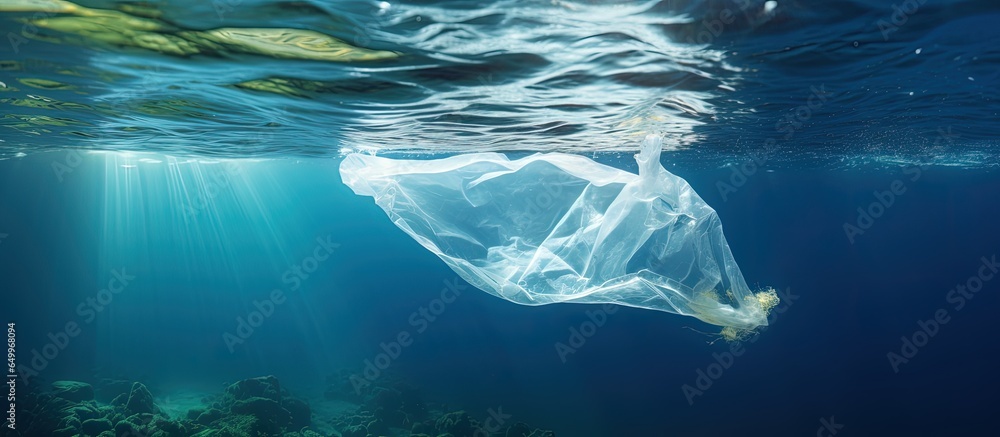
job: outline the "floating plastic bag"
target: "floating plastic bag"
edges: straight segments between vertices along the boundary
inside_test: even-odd
[[[536,154],[512,161],[499,153],[475,153],[434,160],[397,160],[359,154],[349,154],[339,167],[343,181],[358,195],[372,196],[397,226],[447,263],[462,278],[482,290],[517,304],[536,305],[564,302],[617,304],[692,316],[711,324],[729,327],[729,335],[767,324],[767,313],[778,301],[773,290],[754,295],[749,289],[731,253],[716,212],[697,195],[685,180],[666,171],[659,163],[662,139],[651,135],[645,139],[637,156],[639,175],[597,163],[585,157],[559,153]]]

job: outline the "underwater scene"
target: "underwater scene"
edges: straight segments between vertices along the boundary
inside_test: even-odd
[[[520,0],[0,0],[0,318],[7,331],[1,436],[555,437],[578,436],[996,436],[1000,388],[1000,339],[992,332],[1000,297],[1000,2],[989,0]]]

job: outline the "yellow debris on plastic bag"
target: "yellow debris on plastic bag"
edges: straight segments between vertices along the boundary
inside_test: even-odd
[[[771,310],[779,304],[780,300],[775,289],[770,288],[746,297],[747,304],[758,306],[765,316],[769,315]],[[756,332],[756,329],[748,329],[726,326],[721,330],[720,334],[722,338],[729,342],[734,342],[741,341],[749,337]]]

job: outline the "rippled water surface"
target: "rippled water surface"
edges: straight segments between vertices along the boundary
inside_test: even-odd
[[[496,150],[551,150],[593,152],[634,150],[641,135],[654,131],[667,135],[668,159],[717,166],[754,157],[775,166],[845,166],[923,162],[972,167],[997,165],[998,95],[1000,88],[1000,3],[985,1],[924,2],[911,10],[896,13],[890,1],[641,1],[406,1],[402,2],[320,1],[270,2],[236,0],[144,2],[10,0],[0,7],[0,25],[5,31],[2,60],[0,157],[64,147],[158,151],[174,155],[249,156],[335,156],[349,150],[440,152]]]

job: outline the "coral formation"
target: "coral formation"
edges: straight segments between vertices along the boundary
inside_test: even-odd
[[[521,422],[490,425],[486,412],[480,416],[439,404],[428,404],[424,395],[415,387],[387,376],[361,390],[354,390],[345,371],[329,377],[325,395],[327,401],[349,407],[323,418],[315,417],[309,403],[291,396],[273,375],[232,382],[222,393],[202,398],[200,406],[179,411],[157,405],[152,391],[140,382],[107,379],[91,384],[75,381],[57,381],[42,393],[27,392],[21,409],[24,419],[21,436],[86,436],[109,437],[133,436],[156,437],[247,437],[270,436],[293,437],[395,437],[399,436],[434,437],[555,437],[552,432],[532,428]],[[169,417],[171,411],[181,417]]]
[[[354,387],[350,382],[349,372],[342,371],[329,376],[324,394],[327,399],[347,402],[359,406],[352,412],[330,420],[334,430],[333,436],[348,437],[395,436],[430,437],[554,437],[554,432],[532,428],[521,422],[487,425],[487,412],[483,412],[481,421],[467,411],[450,408],[446,405],[428,403],[425,396],[416,388],[389,375],[385,375],[368,385]]]

